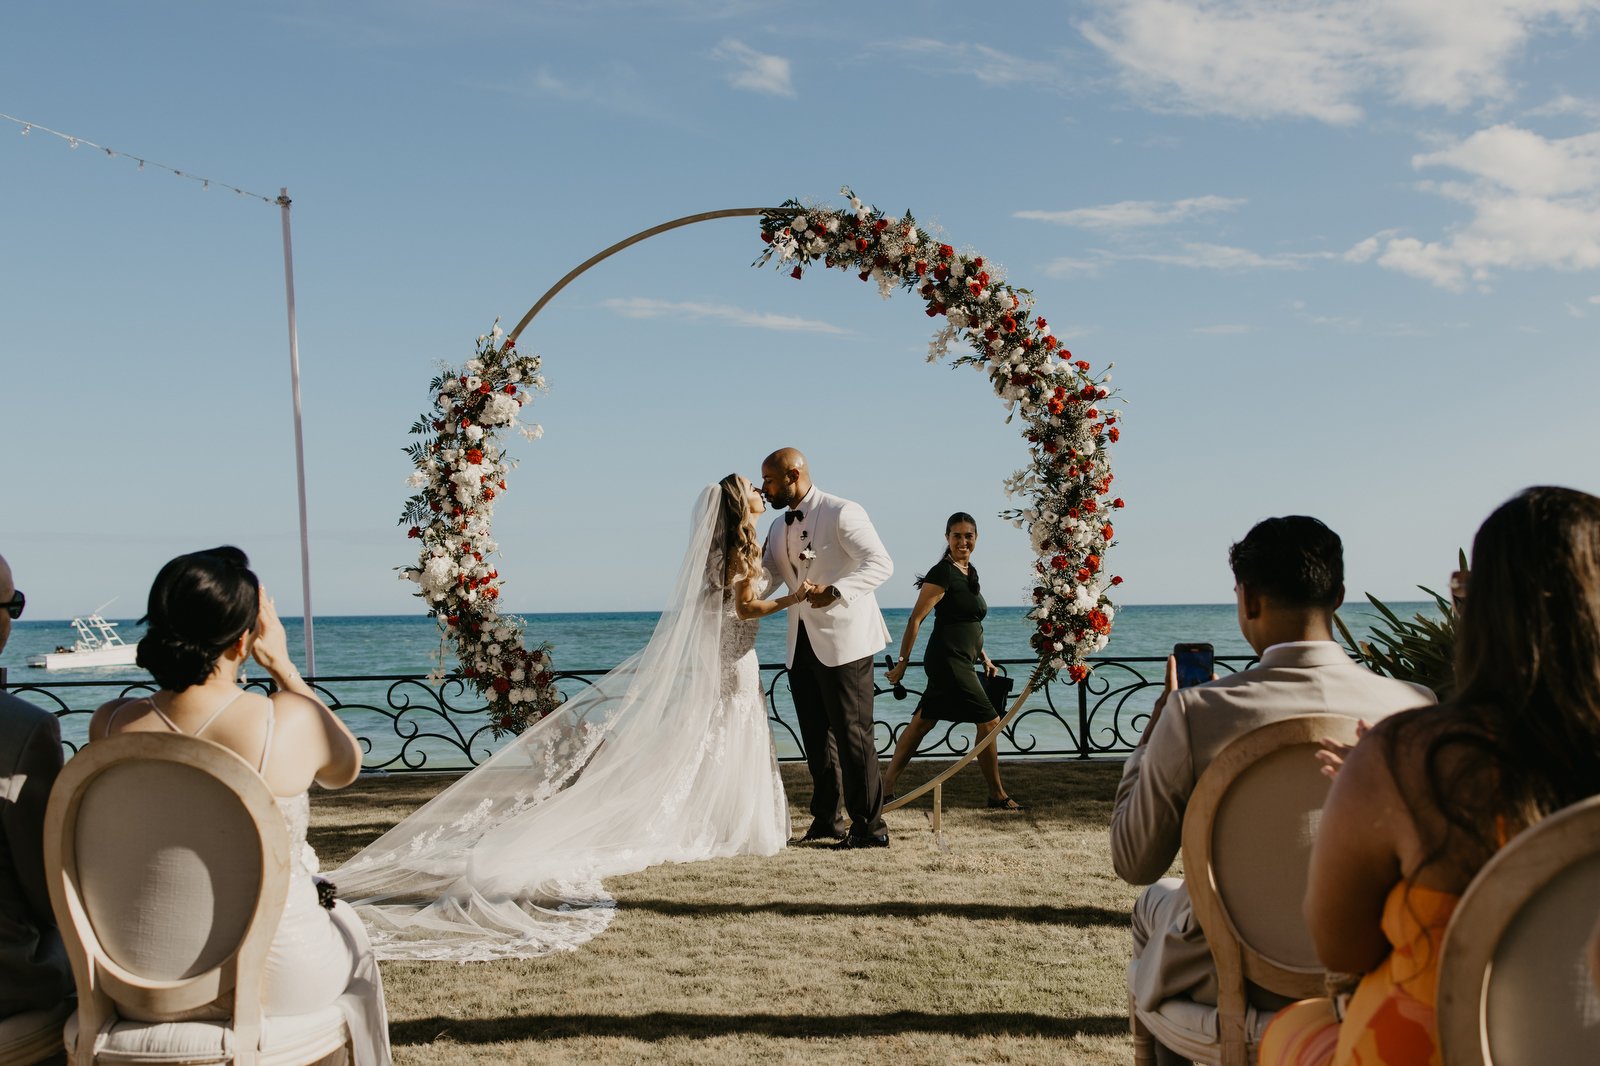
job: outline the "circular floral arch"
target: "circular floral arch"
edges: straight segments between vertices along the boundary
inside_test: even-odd
[[[1108,372],[1072,355],[1035,311],[1032,293],[1009,284],[998,264],[941,241],[921,229],[911,214],[890,218],[843,188],[847,210],[787,201],[781,207],[728,209],[681,217],[618,242],[572,270],[540,298],[507,335],[497,326],[478,338],[474,356],[459,367],[444,366],[430,384],[431,406],[412,427],[413,488],[400,522],[421,545],[417,565],[402,568],[441,625],[443,644],[453,644],[462,675],[484,694],[494,735],[520,731],[559,704],[548,643],[526,647],[523,620],[496,610],[502,580],[491,558],[499,549],[492,535],[493,506],[514,464],[503,449],[502,434],[514,428],[537,440],[539,427],[521,425],[520,412],[545,385],[539,356],[517,349],[517,338],[541,309],[572,280],[605,258],[658,233],[719,217],[759,216],[763,248],[754,265],[774,263],[798,280],[814,265],[852,272],[887,299],[897,288],[917,293],[929,318],[943,319],[930,344],[928,362],[950,358],[952,366],[979,365],[1012,418],[1020,418],[1030,461],[1005,479],[1006,493],[1021,504],[1000,514],[1029,531],[1036,558],[1029,620],[1038,664],[1007,716],[1008,721],[1035,685],[1064,673],[1075,683],[1088,676],[1087,656],[1105,646],[1115,612],[1106,591],[1122,581],[1105,570],[1104,559],[1115,534],[1110,515],[1124,503],[1114,496],[1107,447],[1121,436]],[[985,745],[979,744],[938,780],[964,765]]]

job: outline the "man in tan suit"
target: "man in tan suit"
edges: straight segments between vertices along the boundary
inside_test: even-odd
[[[1111,825],[1112,858],[1117,874],[1130,883],[1148,885],[1133,910],[1134,956],[1139,959],[1132,992],[1140,1009],[1151,1010],[1175,995],[1215,1005],[1218,991],[1211,958],[1181,878],[1162,878],[1180,851],[1184,811],[1201,774],[1227,743],[1257,727],[1289,716],[1333,713],[1370,721],[1436,700],[1423,686],[1381,677],[1353,662],[1333,639],[1332,619],[1344,596],[1342,548],[1339,536],[1313,517],[1291,516],[1264,520],[1230,549],[1240,631],[1261,660],[1255,668],[1190,688],[1176,689],[1175,669],[1169,659],[1166,684],[1118,785]],[[1179,1061],[1160,1048],[1159,1062]]]

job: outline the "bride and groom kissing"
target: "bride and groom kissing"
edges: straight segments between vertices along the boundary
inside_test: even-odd
[[[538,956],[574,949],[606,928],[618,908],[601,881],[659,864],[726,857],[775,855],[791,843],[791,826],[761,683],[755,640],[762,617],[786,610],[789,682],[813,786],[805,841],[827,841],[840,850],[888,847],[873,731],[873,659],[890,638],[873,592],[893,573],[891,561],[862,506],[818,490],[802,453],[784,447],[765,458],[759,487],[737,473],[701,490],[679,576],[648,643],[637,653],[563,702],[474,769],[366,847],[331,876],[367,924],[379,958],[465,960]],[[779,510],[762,540],[756,526],[768,503]]]

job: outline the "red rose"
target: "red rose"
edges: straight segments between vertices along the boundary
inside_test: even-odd
[[[485,382],[480,385],[477,391],[483,395],[487,395],[492,391],[492,387],[489,383]]]
[[[422,531],[420,527],[414,526],[408,530],[408,537],[414,539],[422,537]]]
[[[774,238],[772,233],[763,230],[760,234],[760,237],[763,243],[771,244]]]
[[[952,246],[947,244],[940,244],[939,249],[940,255],[945,258],[951,258],[954,254],[954,250]]]
[[[857,238],[856,243],[857,251],[864,252],[870,247],[870,242],[865,238]]]
[[[483,491],[483,495],[486,500],[493,500],[495,497],[495,493],[493,489],[489,488],[485,488]]]
[[[435,431],[442,431],[445,423],[441,420],[435,420],[433,423],[433,427]]]
[[[508,678],[502,677],[495,677],[492,682],[492,687],[497,693],[504,694],[510,690],[511,684]]]
[[[1008,333],[1016,331],[1016,323],[1013,317],[1009,315],[1002,316],[1001,325],[1003,331]]]
[[[1083,510],[1091,514],[1096,512],[1098,508],[1098,502],[1091,498],[1084,501],[1082,505]]]
[[[972,260],[972,267],[975,269],[981,269],[984,263],[984,259],[981,257],[974,257]]]
[[[874,228],[875,232],[881,233],[890,225],[886,219],[879,219],[874,224]]]
[[[1079,568],[1075,575],[1077,580],[1081,584],[1086,584],[1092,576],[1091,572],[1086,568]]]
[[[1089,668],[1083,664],[1072,664],[1068,670],[1068,675],[1072,682],[1076,683],[1080,683],[1085,680],[1089,673]]]
[[[926,261],[918,259],[915,264],[915,272],[919,277],[924,276],[928,268]]]
[[[793,269],[790,274],[791,277],[798,280],[802,278],[803,274],[802,267],[797,265]]]
[[[481,464],[483,460],[483,454],[481,450],[473,448],[467,450],[467,457],[470,464]]]
[[[1096,609],[1089,612],[1088,619],[1091,627],[1096,633],[1101,634],[1109,632],[1111,628],[1111,623],[1102,610]]]
[[[503,346],[504,350],[508,351],[514,349],[516,342],[514,338],[507,338]]]
[[[470,419],[466,417],[460,418],[460,427],[464,429],[469,427],[471,424]]]
[[[1113,526],[1109,523],[1102,525],[1101,532],[1102,538],[1108,542],[1113,539],[1114,533]]]
[[[1100,567],[1100,560],[1098,555],[1090,553],[1085,558],[1085,564],[1089,569],[1097,571]]]
[[[504,386],[502,391],[507,395],[515,395],[516,387],[514,384],[508,384]]]
[[[1113,499],[1112,506],[1119,509],[1125,507],[1125,502],[1121,497]]]
[[[1058,342],[1055,336],[1051,335],[1045,337],[1043,341],[1044,345],[1049,349],[1053,349],[1057,346]]]
[[[1120,438],[1120,431],[1114,426],[1108,429],[1108,437],[1113,442],[1117,442]]]
[[[459,625],[459,616],[454,614],[447,616],[446,620],[448,625],[453,627]]]
[[[1042,317],[1036,318],[1036,327],[1041,330],[1048,328],[1048,322]]]
[[[949,267],[945,264],[936,264],[934,271],[935,278],[942,281],[948,277],[950,272]]]
[[[1055,555],[1050,561],[1051,567],[1056,570],[1064,570],[1068,565],[1068,559],[1063,555]]]
[[[1124,579],[1120,576],[1113,576],[1110,580],[1110,584],[1113,586],[1117,586],[1123,583]]]

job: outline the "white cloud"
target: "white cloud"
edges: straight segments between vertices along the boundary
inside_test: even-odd
[[[1570,317],[1581,319],[1586,317],[1587,312],[1584,308],[1569,302],[1564,305]]]
[[[1568,94],[1564,94],[1528,111],[1528,116],[1575,115],[1586,119],[1600,120],[1600,100],[1581,98]]]
[[[1545,197],[1568,195],[1600,187],[1600,131],[1560,140],[1547,140],[1534,132],[1509,125],[1498,125],[1478,132],[1444,150],[1413,156],[1413,168],[1446,166],[1483,178],[1514,193]]]
[[[601,305],[626,317],[638,319],[669,317],[694,320],[705,319],[770,330],[798,332],[810,332],[841,335],[849,332],[825,322],[793,316],[751,311],[733,306],[692,302],[676,302],[644,297],[606,299]]]
[[[762,53],[735,39],[726,38],[712,52],[712,58],[730,63],[732,67],[727,76],[730,84],[737,88],[789,98],[797,96],[792,84],[790,61],[784,57]]]
[[[1587,298],[1586,302],[1590,304],[1600,305],[1600,293]]]
[[[888,43],[887,47],[913,57],[927,59],[940,73],[953,73],[974,78],[984,85],[998,87],[1023,85],[1056,86],[1064,82],[1061,69],[1050,63],[1024,59],[985,45],[964,42],[950,43],[928,38],[912,38]]]
[[[1389,96],[1407,105],[1461,109],[1479,100],[1498,101],[1511,94],[1506,70],[1535,32],[1584,27],[1585,16],[1600,9],[1600,0],[1384,0],[1117,0],[1102,0],[1101,10],[1078,28],[1118,66],[1126,88],[1159,109],[1224,114],[1245,118],[1304,117],[1334,124],[1352,124],[1364,116],[1363,97]]]
[[[1499,269],[1600,270],[1600,132],[1551,140],[1513,126],[1502,125],[1478,132],[1448,147],[1413,158],[1415,167],[1448,167],[1466,173],[1467,181],[1423,182],[1421,188],[1470,207],[1473,217],[1438,240],[1428,241],[1415,237],[1386,235],[1378,264],[1459,292],[1472,283],[1485,286]]]
[[[1132,200],[1092,207],[1055,211],[1030,210],[1014,212],[1013,217],[1084,228],[1101,229],[1163,225],[1200,215],[1233,210],[1246,203],[1246,199],[1208,195],[1167,202]]]
[[[1216,335],[1235,335],[1253,332],[1254,327],[1241,324],[1219,324],[1215,325],[1192,328],[1192,332],[1199,334]]]
[[[1045,273],[1049,276],[1056,278],[1089,277],[1098,275],[1102,264],[1101,260],[1080,259],[1067,257],[1062,257],[1054,260],[1045,266]]]
[[[1143,261],[1200,269],[1227,271],[1240,271],[1256,269],[1301,269],[1309,258],[1327,258],[1321,254],[1293,254],[1264,255],[1244,248],[1201,242],[1184,242],[1178,252],[1119,253],[1114,258]]]

